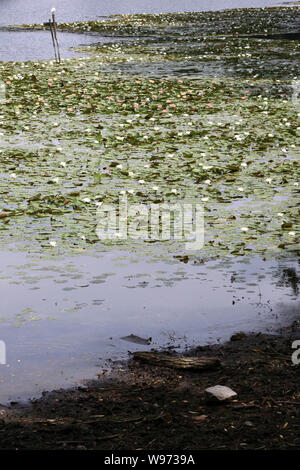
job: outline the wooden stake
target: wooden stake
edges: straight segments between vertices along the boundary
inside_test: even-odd
[[[53,29],[51,21],[51,19],[49,19],[49,23],[51,35],[54,49],[55,57],[56,61],[58,61],[58,59],[57,55],[55,42]]]
[[[53,27],[54,33],[54,37],[56,42],[57,48],[58,60],[60,64],[61,61],[59,45],[59,42],[57,38],[57,31],[55,18],[55,14],[53,11],[52,13]]]

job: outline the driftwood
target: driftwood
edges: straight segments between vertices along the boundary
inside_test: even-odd
[[[215,357],[183,357],[169,356],[164,354],[148,352],[143,352],[140,351],[133,353],[133,360],[142,362],[156,366],[161,366],[173,368],[178,369],[201,370],[212,368],[220,365],[220,360]]]

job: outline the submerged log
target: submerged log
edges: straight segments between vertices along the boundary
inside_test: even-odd
[[[133,360],[142,362],[156,366],[161,366],[173,368],[178,369],[201,370],[212,368],[220,365],[220,360],[215,357],[183,357],[169,356],[165,354],[149,352],[138,351],[138,352],[133,353]]]

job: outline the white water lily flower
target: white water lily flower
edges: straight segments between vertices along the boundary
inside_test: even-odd
[[[51,240],[50,242],[49,240],[49,245],[53,247],[54,247],[58,244],[57,243],[55,240]]]
[[[299,183],[298,182],[294,182],[294,186],[299,186]]]
[[[210,199],[208,197],[204,197],[200,200],[203,202],[206,202]]]
[[[282,213],[277,213],[278,218],[279,217],[283,217],[285,215]]]
[[[138,181],[140,184],[144,184],[146,182],[142,179]]]
[[[159,187],[158,186],[154,186],[152,189],[155,191],[158,191],[159,189]]]
[[[177,192],[178,192],[176,188],[175,188],[171,190],[171,193],[177,194]]]
[[[128,175],[132,177],[134,176],[134,173],[131,171],[130,172],[129,170]]]
[[[270,184],[271,184],[272,180],[271,178],[266,178],[266,182]]]
[[[66,162],[60,162],[60,166],[62,167],[66,167]]]
[[[204,181],[205,184],[210,185],[211,184],[211,180],[208,179]]]
[[[245,188],[241,187],[236,188],[238,189],[238,191],[242,192],[245,190],[243,189]]]
[[[241,231],[243,232],[247,232],[249,230],[248,227],[241,227]]]
[[[133,189],[129,189],[131,190],[128,190],[129,195],[130,194],[134,194],[134,190]]]
[[[294,231],[290,231],[288,234],[288,235],[293,236],[295,236],[295,232]]]
[[[14,173],[11,173],[10,176],[10,177],[14,179],[18,176]]]
[[[86,238],[83,234],[81,237],[82,240],[86,240]]]
[[[83,198],[83,202],[90,203],[91,201],[91,199],[87,197],[85,198]]]
[[[58,152],[62,152],[63,149],[61,147],[57,147],[56,150]]]
[[[53,183],[59,183],[59,179],[56,177],[51,180]]]
[[[121,169],[123,168],[122,164],[118,164],[116,167],[116,168]]]
[[[247,167],[247,163],[243,162],[242,164],[241,162],[241,167]]]

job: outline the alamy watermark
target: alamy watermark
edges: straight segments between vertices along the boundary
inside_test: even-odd
[[[203,205],[199,203],[194,203],[186,200],[174,203],[170,203],[156,204],[152,203],[146,204],[132,204],[128,202],[126,195],[121,195],[117,205],[109,204],[103,204],[98,207],[97,214],[97,224],[96,233],[100,240],[129,240],[160,241],[173,240],[185,242],[185,250],[199,250],[203,248],[204,244],[204,214]]]
[[[294,351],[291,358],[294,365],[296,365],[300,364],[300,340],[294,340],[292,344],[292,349],[296,349],[296,351]]]
[[[6,363],[6,345],[4,341],[0,340],[0,365],[5,365]]]

